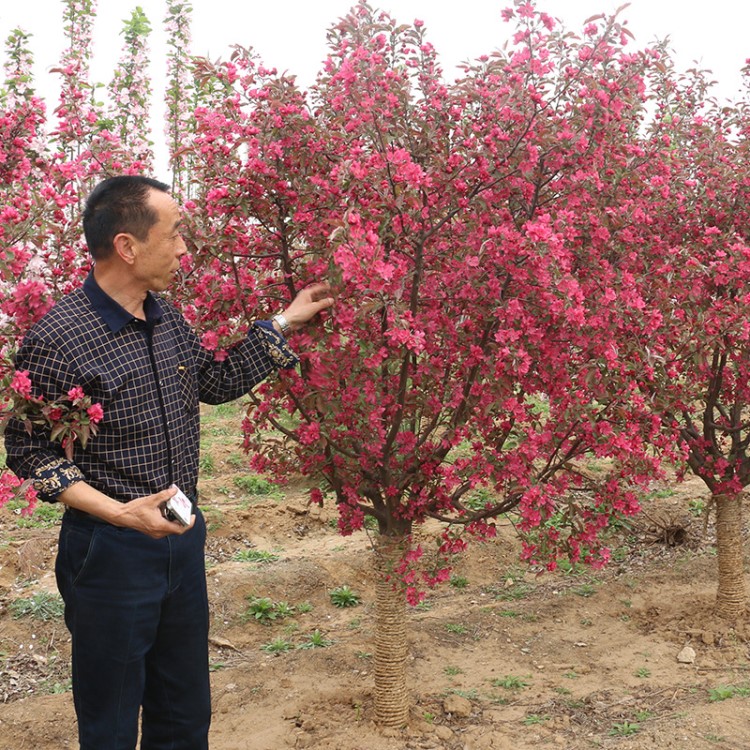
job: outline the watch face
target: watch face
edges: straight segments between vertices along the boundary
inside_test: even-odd
[[[285,334],[289,329],[289,325],[287,321],[283,315],[279,314],[274,316],[273,320],[278,323],[281,330],[282,334]]]

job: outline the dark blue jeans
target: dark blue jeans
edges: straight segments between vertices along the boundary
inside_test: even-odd
[[[187,533],[154,540],[135,530],[118,528],[67,510],[62,523],[56,567],[57,584],[65,602],[65,619],[72,636],[72,683],[81,750],[134,750],[137,742],[139,713],[142,707],[141,750],[207,750],[210,719],[210,694],[208,660],[208,608],[204,560],[205,522],[198,510],[195,526]]]

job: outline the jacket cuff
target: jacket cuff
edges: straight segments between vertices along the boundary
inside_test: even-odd
[[[48,502],[56,502],[59,495],[70,486],[85,479],[84,475],[76,465],[60,457],[46,463],[33,470],[31,477],[34,487],[38,493],[41,500]]]
[[[271,321],[257,321],[252,325],[261,332],[260,339],[268,356],[278,369],[290,369],[296,366],[299,362],[299,358],[291,348],[285,338],[277,332]]]

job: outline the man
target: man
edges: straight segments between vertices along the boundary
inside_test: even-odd
[[[47,431],[35,430],[30,436],[18,420],[10,421],[5,436],[8,466],[20,477],[33,479],[42,500],[65,503],[55,572],[72,638],[72,676],[81,750],[133,750],[137,742],[139,713],[142,707],[142,750],[199,750],[207,748],[210,711],[208,660],[208,610],[204,562],[205,522],[195,503],[199,452],[199,401],[218,404],[241,396],[275,369],[297,363],[282,334],[297,329],[333,303],[326,286],[318,284],[303,291],[273,322],[256,322],[223,362],[216,362],[174,307],[152,293],[167,290],[187,249],[180,233],[180,210],[163,183],[140,176],[119,176],[101,182],[88,197],[83,219],[84,234],[95,265],[83,287],[64,298],[28,332],[16,358],[17,370],[28,370],[36,392],[54,401],[78,386],[104,409],[104,417],[84,450],[77,443],[72,462]],[[187,527],[170,518],[164,505],[180,489],[194,503]]]

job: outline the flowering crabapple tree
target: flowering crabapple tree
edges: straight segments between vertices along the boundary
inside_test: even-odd
[[[111,80],[107,87],[110,98],[111,123],[107,125],[116,135],[121,148],[127,152],[132,168],[145,172],[153,172],[153,157],[152,144],[149,138],[149,113],[152,97],[150,80],[147,74],[146,63],[149,57],[148,37],[151,31],[150,22],[140,7],[135,7],[131,16],[123,25],[122,35],[125,41],[122,56]]]
[[[361,2],[329,34],[331,52],[308,98],[291,78],[277,75],[239,46],[228,62],[197,61],[195,83],[208,91],[196,113],[196,136],[192,145],[194,200],[188,203],[188,234],[194,253],[185,267],[192,283],[183,300],[187,315],[219,358],[236,334],[238,322],[279,308],[308,282],[327,277],[338,299],[324,325],[297,333],[302,367],[256,389],[243,427],[254,467],[282,477],[299,470],[318,481],[311,502],[332,494],[339,508],[339,530],[347,535],[373,517],[379,530],[374,545],[378,573],[375,664],[376,712],[381,724],[402,725],[407,717],[405,603],[420,601],[424,588],[448,579],[450,555],[464,549],[468,536],[493,537],[493,517],[513,510],[520,514],[527,559],[551,566],[561,553],[597,565],[607,558],[598,536],[613,516],[638,511],[632,484],[652,478],[659,467],[646,442],[659,427],[621,392],[610,394],[579,376],[589,352],[579,331],[585,307],[565,233],[566,214],[592,154],[606,151],[609,138],[623,139],[621,115],[629,106],[640,107],[646,56],[624,54],[624,28],[612,20],[592,24],[583,39],[568,35],[529,3],[518,3],[514,46],[465,68],[462,79],[447,85],[420,22],[405,27]],[[414,533],[430,517],[446,523],[435,554],[427,554]],[[597,480],[581,463],[588,454],[609,460],[612,469]]]
[[[191,197],[190,166],[190,152],[185,147],[190,144],[194,135],[193,128],[195,121],[191,114],[196,104],[195,97],[195,87],[192,81],[190,46],[191,42],[191,21],[192,7],[190,3],[179,0],[168,0],[165,27],[168,47],[167,58],[167,73],[165,134],[170,158],[172,177],[172,190],[176,197],[184,201]]]
[[[607,159],[596,167],[597,182],[589,194],[589,212],[607,232],[606,247],[580,241],[575,251],[582,266],[599,259],[597,278],[579,279],[588,305],[602,299],[596,329],[589,327],[589,340],[598,342],[608,366],[600,378],[608,390],[625,389],[661,424],[660,448],[705,482],[716,510],[718,574],[717,614],[730,618],[742,617],[746,610],[742,530],[743,489],[750,483],[748,363],[750,259],[748,240],[748,108],[745,102],[723,107],[710,97],[706,74],[701,70],[678,76],[663,54],[662,64],[651,71],[656,114],[648,123],[638,114],[630,130],[644,133],[644,138],[608,150]]]
[[[20,30],[13,31],[6,42],[5,80],[0,91],[0,380],[0,425],[11,413],[20,416],[29,425],[45,423],[67,453],[77,440],[84,444],[102,418],[101,407],[76,390],[54,402],[30,390],[23,373],[13,373],[12,357],[21,336],[60,296],[81,284],[90,264],[80,236],[81,197],[104,175],[143,170],[150,155],[143,141],[131,136],[127,144],[121,143],[102,104],[96,102],[88,74],[95,3],[91,0],[64,0],[63,21],[69,43],[55,72],[61,77],[60,100],[52,121],[48,121],[45,103],[35,95],[31,73],[33,59],[28,47],[29,35]],[[142,18],[132,17],[120,75],[114,78],[120,88],[128,87],[131,100],[116,102],[121,114],[114,118],[130,117],[129,128],[146,126],[145,113],[130,104],[148,99],[141,39],[148,32]],[[0,507],[19,490],[19,481],[6,471],[0,477]],[[26,487],[27,511],[33,508],[36,493]]]

